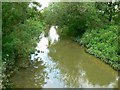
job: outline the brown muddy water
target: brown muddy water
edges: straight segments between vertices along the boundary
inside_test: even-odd
[[[40,44],[42,41],[38,42],[35,54],[32,54],[31,57],[31,61],[30,59],[31,66],[26,69],[20,69],[20,70],[15,72],[15,74],[11,77],[11,81],[14,85],[15,88],[114,88],[118,87],[118,73],[114,70],[108,65],[103,62],[97,58],[85,52],[85,48],[81,46],[80,46],[75,42],[70,39],[66,38],[62,38],[57,42],[53,44],[48,47],[48,37],[44,37],[44,34],[41,39],[45,38],[44,39],[44,44],[40,45]]]

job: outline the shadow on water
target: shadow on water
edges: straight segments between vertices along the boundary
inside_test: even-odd
[[[37,45],[36,50],[34,54],[31,54],[31,58],[30,63],[31,61],[31,65],[29,68],[25,69],[20,69],[20,71],[17,71],[13,77],[11,79],[15,86],[16,87],[31,88],[29,87],[36,88],[65,88],[63,87],[72,88],[112,88],[117,87],[118,81],[118,76],[116,71],[115,71],[109,66],[102,62],[97,58],[85,52],[84,47],[78,45],[78,44],[67,38],[62,38],[61,40],[54,44],[58,38],[59,37],[57,33],[55,32],[54,34],[52,33],[54,36],[50,35],[49,34],[50,38],[48,37],[44,37],[44,34],[41,34],[40,39],[40,40]],[[53,45],[51,45],[49,46],[48,42],[49,44],[50,39],[54,39],[55,40],[51,40]],[[55,35],[56,33],[57,35],[56,37]]]
[[[33,62],[29,68],[25,69],[20,69],[18,72],[17,70],[13,76],[12,78],[11,76],[11,80],[14,86],[14,88],[41,88],[45,83],[45,78],[47,78],[46,73],[44,70],[45,66],[41,64],[43,63],[41,62],[36,61],[34,62]]]

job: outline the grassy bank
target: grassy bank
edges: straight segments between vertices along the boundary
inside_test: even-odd
[[[106,63],[107,63],[112,66],[115,70],[120,70],[120,62],[119,58],[120,58],[118,46],[118,26],[112,25],[108,26],[104,27],[106,28],[101,28],[96,30],[92,29],[94,30],[89,30],[89,29],[83,34],[81,38],[79,37],[75,38],[74,40],[78,42],[78,43],[83,45],[88,48],[87,49],[86,51],[91,54],[94,55],[99,58]]]

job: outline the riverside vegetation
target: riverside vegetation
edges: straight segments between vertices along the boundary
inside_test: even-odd
[[[120,39],[119,35],[120,25],[120,2],[116,2],[112,3],[113,2],[97,3],[96,2],[90,3],[78,3],[80,2],[72,3],[68,2],[66,3],[60,2],[62,3],[53,3],[51,2],[49,6],[45,8],[43,12],[37,10],[37,7],[41,7],[40,3],[34,2],[33,1],[34,6],[33,7],[29,7],[30,2],[14,2],[16,3],[10,2],[3,2],[2,5],[2,49],[3,73],[3,77],[2,88],[10,88],[11,84],[9,83],[9,79],[14,72],[14,70],[19,70],[17,69],[22,68],[24,69],[28,67],[29,67],[29,55],[33,52],[35,47],[38,40],[38,37],[42,31],[47,31],[51,25],[54,25],[59,26],[60,33],[62,33],[66,35],[70,38],[72,37],[74,41],[78,42],[80,45],[84,45],[87,49],[86,51],[91,54],[99,58],[106,63],[110,64],[115,70],[120,70],[120,52],[119,43]],[[22,64],[18,66],[18,62],[22,62]]]
[[[67,33],[68,35],[73,37],[73,40],[77,41],[78,43],[87,47],[87,52],[94,55],[112,66],[114,69],[119,70],[120,70],[120,59],[119,41],[119,31],[120,27],[119,22],[120,22],[118,18],[120,17],[120,2],[113,2],[115,3],[109,2],[105,2],[107,3],[58,3],[52,4],[50,8],[47,8],[46,13],[52,13],[48,15],[46,14],[47,16],[45,19],[50,22],[47,23],[51,24],[53,23],[61,27],[62,27],[63,33]],[[54,17],[56,17],[52,20],[50,19]],[[50,15],[53,14],[52,15],[51,17]],[[70,8],[71,7],[73,8]]]

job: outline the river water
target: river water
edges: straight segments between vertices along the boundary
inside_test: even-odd
[[[15,88],[113,88],[118,87],[118,73],[114,70],[108,65],[104,63],[100,60],[89,54],[85,52],[85,48],[81,46],[80,46],[75,42],[68,38],[65,38],[55,39],[55,34],[52,41],[56,42],[49,45],[49,37],[44,37],[44,35],[41,35],[41,38],[37,45],[36,50],[34,54],[31,54],[31,58],[30,61],[31,65],[26,69],[21,69],[18,71],[16,71],[14,75],[10,79],[13,84]],[[56,32],[57,36],[58,38],[58,34]],[[44,40],[44,44],[43,42]]]

